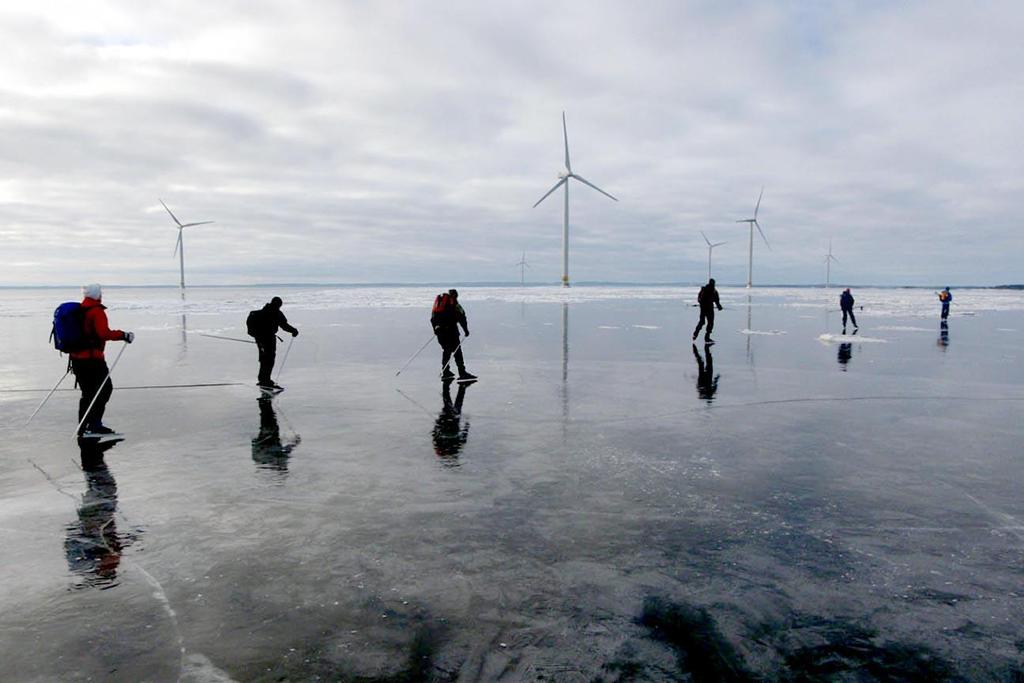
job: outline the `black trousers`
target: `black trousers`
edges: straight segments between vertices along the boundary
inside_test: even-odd
[[[457,331],[451,332],[442,331],[437,334],[437,340],[443,350],[442,357],[442,368],[448,365],[453,354],[456,365],[461,373],[465,372],[464,358],[461,350],[459,333]]]
[[[272,384],[271,374],[276,361],[276,348],[277,342],[276,337],[271,337],[256,340],[259,356],[259,364],[258,383],[264,385],[268,385]]]
[[[843,309],[842,311],[843,325],[844,329],[847,324],[847,315],[855,328],[859,326],[858,325],[852,309]]]
[[[81,390],[81,397],[79,403],[78,418],[80,423],[94,397],[97,397],[87,418],[83,424],[83,429],[101,426],[106,405],[112,395],[113,387],[111,382],[103,383],[108,374],[108,367],[104,359],[72,359],[72,370],[75,375],[77,383]],[[99,390],[99,397],[95,396]]]
[[[696,338],[706,321],[707,327],[704,337],[709,338],[714,328],[715,312],[713,308],[708,310],[701,309],[699,322],[693,333],[694,338]]]

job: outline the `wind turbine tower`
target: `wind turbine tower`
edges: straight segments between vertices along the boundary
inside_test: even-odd
[[[521,286],[525,285],[525,268],[530,267],[525,258],[525,250],[522,254],[521,260],[514,265],[520,267],[521,271]]]
[[[756,204],[754,213],[752,218],[739,220],[735,222],[740,223],[748,223],[750,228],[749,245],[749,254],[748,275],[747,288],[752,288],[752,282],[753,241],[754,230],[755,226],[770,251],[770,246],[757,220],[757,216],[763,193],[763,187],[762,187]]]
[[[183,228],[213,223],[213,221],[207,221],[188,223],[182,224],[176,217],[162,200],[159,200],[162,205],[177,225],[178,233],[175,249],[175,255],[179,255],[180,269],[180,285],[182,297],[184,298],[185,283],[184,272],[183,239]]]
[[[563,130],[565,153],[565,169],[558,174],[559,180],[554,186],[533,205],[534,208],[561,186],[564,186],[564,202],[562,243],[563,249],[563,269],[562,282],[564,287],[569,287],[568,262],[569,209],[569,180],[574,179],[588,186],[613,200],[618,202],[616,198],[572,171],[570,161],[565,114],[563,110]]]
[[[713,248],[726,244],[726,242],[712,243],[708,240],[707,236],[701,230],[700,232],[708,247],[708,279],[711,280],[711,264],[712,254]]]
[[[825,259],[826,265],[826,289],[830,289],[830,266],[832,261],[839,262],[832,254],[832,241],[830,238],[829,243],[829,249]]]

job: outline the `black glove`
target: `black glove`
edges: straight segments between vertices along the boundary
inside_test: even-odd
[[[299,332],[296,328],[292,333],[293,338],[298,336]]]
[[[125,332],[124,335],[124,341],[129,344],[131,344],[134,340],[135,336],[133,332]]]

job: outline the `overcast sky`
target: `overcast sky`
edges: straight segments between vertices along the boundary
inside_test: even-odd
[[[178,1],[171,3],[49,1],[40,4],[6,2],[0,12],[0,220],[4,260],[0,284],[176,284],[175,230],[158,197],[184,221],[215,220],[216,224],[185,229],[186,277],[190,283],[517,281],[516,263],[525,250],[531,280],[554,282],[561,276],[561,194],[530,208],[554,183],[563,164],[561,112],[566,111],[573,170],[620,199],[617,203],[579,184],[570,189],[570,277],[575,281],[696,281],[706,276],[706,250],[698,229],[727,244],[714,252],[719,282],[746,281],[748,218],[761,186],[766,186],[759,218],[773,250],[755,242],[754,283],[822,283],[829,237],[833,239],[833,281],[863,284],[993,284],[1023,281],[1024,112],[1024,2],[995,2],[494,2]]]

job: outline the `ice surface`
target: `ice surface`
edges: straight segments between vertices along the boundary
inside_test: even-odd
[[[440,353],[434,342],[398,377],[394,373],[430,336],[428,308],[438,288],[195,289],[183,305],[175,290],[106,289],[112,325],[139,333],[117,368],[107,422],[129,437],[103,453],[81,452],[72,437],[77,392],[60,390],[26,430],[22,423],[64,370],[64,361],[46,346],[52,309],[77,291],[3,290],[0,305],[10,338],[3,360],[0,492],[0,680],[559,680],[869,680],[1014,680],[1024,665],[1024,504],[1020,495],[1024,365],[1019,342],[1001,329],[1021,329],[1024,294],[999,291],[957,291],[948,326],[940,326],[934,293],[917,290],[856,290],[860,333],[842,336],[836,290],[724,289],[712,347],[691,344],[696,288],[460,288],[471,323],[465,358],[480,382],[444,390],[437,379]],[[253,347],[197,333],[244,337],[244,314],[276,294],[300,332],[280,379],[289,389],[273,400],[259,400]],[[225,383],[221,386],[149,390],[127,386]]]

